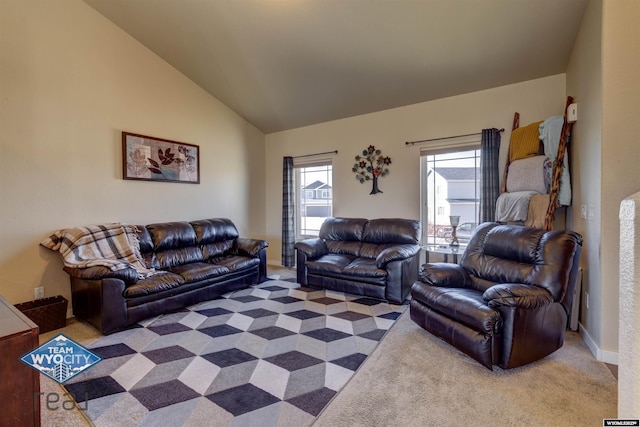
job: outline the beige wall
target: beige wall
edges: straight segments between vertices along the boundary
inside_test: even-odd
[[[602,50],[602,70],[603,92],[602,123],[602,205],[601,209],[602,221],[601,257],[602,265],[602,282],[608,284],[602,294],[602,349],[617,349],[618,335],[618,275],[619,269],[620,227],[618,219],[621,201],[640,190],[640,174],[638,169],[640,165],[640,3],[636,0],[603,1]]]
[[[497,88],[325,123],[267,135],[266,140],[266,190],[269,195],[266,204],[267,237],[270,243],[269,261],[280,264],[281,244],[282,157],[302,155],[335,150],[340,152],[333,156],[334,216],[377,218],[382,217],[402,217],[419,219],[420,210],[419,155],[420,146],[406,147],[405,141],[418,140],[479,132],[484,128],[504,128],[501,156],[505,160],[514,112],[520,112],[522,125],[556,114],[562,114],[565,102],[565,74]],[[383,154],[391,157],[390,174],[379,181],[382,194],[370,195],[370,183],[359,184],[351,171],[355,156],[371,144],[382,150]]]
[[[595,354],[601,349],[603,330],[603,293],[616,292],[616,283],[612,281],[602,281],[601,246],[601,225],[602,149],[602,55],[601,43],[602,23],[602,0],[591,0],[588,5],[567,69],[567,93],[573,96],[578,104],[578,120],[573,127],[573,137],[571,143],[571,160],[573,195],[573,206],[568,213],[568,226],[582,234],[584,239],[581,265],[584,271],[581,305],[581,323],[583,335],[587,334],[586,340]],[[580,218],[580,207],[583,204],[594,211],[594,220]],[[586,293],[589,293],[589,307],[586,306]],[[617,345],[608,349],[617,352]]]
[[[213,217],[229,217],[235,221],[243,236],[264,237],[264,135],[80,0],[37,1],[1,0],[0,9],[0,293],[13,303],[31,300],[35,286],[44,286],[47,297],[59,294],[69,297],[69,284],[58,255],[38,246],[39,242],[59,228],[108,222],[147,223],[174,220],[189,220]],[[123,130],[200,145],[202,182],[198,185],[169,183],[125,181],[121,179],[121,134]]]
[[[585,252],[582,258],[585,275],[581,320],[583,337],[598,359],[616,363],[618,348],[619,281],[620,243],[618,214],[622,199],[640,190],[640,175],[638,169],[640,158],[640,4],[635,0],[620,0],[612,1],[590,0],[567,70],[567,93],[575,96],[578,103],[579,118],[574,127],[574,149],[572,154],[574,185],[574,207],[570,211],[568,225],[585,235]],[[592,207],[595,214],[593,221],[580,219],[580,204]],[[589,309],[585,303],[584,292],[589,292]]]

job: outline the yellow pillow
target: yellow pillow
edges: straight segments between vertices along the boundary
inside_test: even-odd
[[[538,155],[540,143],[539,142],[539,126],[543,121],[538,121],[523,127],[518,128],[512,131],[510,143],[509,156],[510,163],[518,159],[522,159]]]

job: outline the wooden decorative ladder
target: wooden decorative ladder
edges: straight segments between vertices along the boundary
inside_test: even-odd
[[[553,227],[553,223],[555,216],[555,212],[558,206],[558,196],[565,154],[567,151],[569,143],[569,136],[571,132],[573,124],[568,122],[567,118],[567,114],[569,106],[573,101],[572,97],[568,95],[564,112],[564,120],[556,158],[552,174],[552,178],[549,193],[549,203],[545,217],[544,230],[551,230]],[[504,172],[501,193],[506,192],[506,184],[510,160],[509,155],[507,155],[507,161]],[[520,116],[518,112],[515,112],[513,122],[512,131],[519,127]]]

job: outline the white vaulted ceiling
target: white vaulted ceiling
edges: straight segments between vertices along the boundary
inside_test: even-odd
[[[588,0],[85,0],[88,4],[265,133],[269,133],[490,88],[565,72],[571,50]]]

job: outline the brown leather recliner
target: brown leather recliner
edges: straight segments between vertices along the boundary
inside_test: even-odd
[[[520,226],[485,222],[478,227],[464,252],[459,265],[442,263],[424,264],[411,290],[410,316],[415,323],[473,358],[491,370],[494,364],[504,369],[521,366],[542,358],[562,347],[573,295],[582,245],[582,235],[571,231],[548,231]]]

